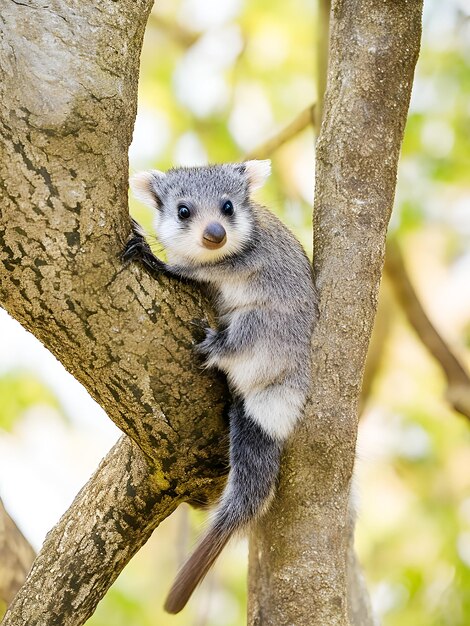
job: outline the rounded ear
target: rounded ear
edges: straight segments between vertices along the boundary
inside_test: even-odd
[[[160,207],[159,184],[162,182],[166,175],[165,173],[157,170],[153,170],[149,171],[145,171],[134,174],[130,179],[130,187],[135,198],[153,209],[157,209]]]
[[[271,160],[251,160],[243,163],[245,170],[245,175],[248,181],[249,187],[251,191],[258,189],[263,186],[265,182],[271,173]]]

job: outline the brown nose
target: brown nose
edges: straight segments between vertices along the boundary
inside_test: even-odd
[[[204,246],[209,249],[217,249],[221,247],[225,244],[226,240],[226,231],[220,223],[216,222],[210,222],[206,227],[203,233],[203,238],[202,242]]]

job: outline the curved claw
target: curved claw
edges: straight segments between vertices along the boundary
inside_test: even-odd
[[[194,347],[197,353],[207,357],[210,355],[217,341],[218,337],[218,332],[210,327],[205,329],[206,333],[205,339]]]
[[[167,268],[166,264],[155,256],[152,252],[150,247],[144,237],[143,231],[138,223],[133,220],[132,219],[133,235],[126,244],[121,256],[123,262],[127,262],[138,261],[152,273],[167,273]]]

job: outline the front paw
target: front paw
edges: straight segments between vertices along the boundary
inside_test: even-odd
[[[154,255],[149,245],[140,231],[140,228],[138,224],[134,222],[133,231],[133,235],[126,245],[121,256],[124,263],[133,262],[138,262],[144,267],[153,275],[157,275],[161,274],[172,275],[166,264]]]
[[[215,347],[217,343],[219,333],[215,330],[211,328],[206,328],[206,335],[204,340],[195,346],[195,351],[202,356],[207,357],[211,355],[214,351]]]
[[[141,236],[137,234],[132,237],[126,244],[122,253],[122,259],[124,263],[140,260],[142,259],[143,254],[145,246],[145,241]]]

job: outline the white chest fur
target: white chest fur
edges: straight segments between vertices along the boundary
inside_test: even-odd
[[[235,279],[218,286],[218,304],[222,313],[252,306],[256,304],[256,298],[250,285],[245,281]]]

